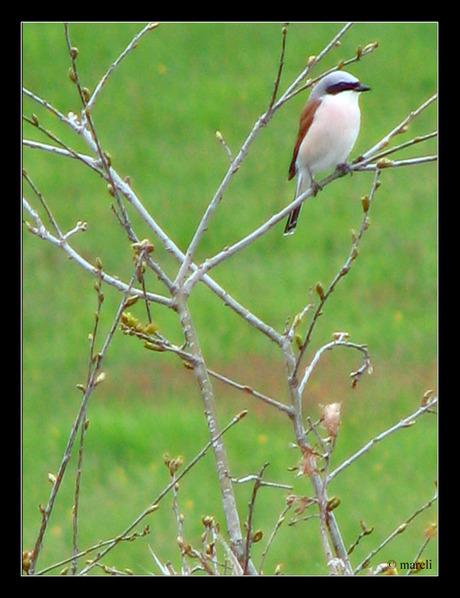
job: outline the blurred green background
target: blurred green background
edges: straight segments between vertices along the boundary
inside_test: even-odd
[[[162,226],[185,251],[200,218],[228,167],[228,156],[214,136],[219,129],[234,155],[269,101],[278,65],[282,23],[166,23],[147,35],[113,73],[92,112],[99,137],[119,174],[130,177],[133,189]],[[324,402],[343,401],[343,415],[333,468],[376,434],[416,409],[425,391],[437,385],[437,169],[435,163],[384,171],[371,214],[371,222],[352,270],[333,293],[315,330],[308,358],[338,330],[349,332],[354,343],[367,343],[375,371],[351,390],[348,374],[359,366],[359,354],[337,350],[324,356],[305,391],[305,412],[316,419]],[[82,481],[79,542],[81,549],[118,534],[147,506],[169,481],[162,453],[181,454],[188,462],[208,440],[201,401],[192,376],[174,357],[145,351],[140,343],[117,332],[103,368],[108,377],[91,399]],[[89,337],[97,304],[92,279],[57,249],[24,232],[23,243],[23,548],[32,548],[40,523],[39,503],[46,504],[50,489],[46,474],[57,469],[82,397],[75,384],[85,383]],[[304,206],[296,235],[284,239],[282,223],[249,248],[211,273],[235,298],[278,330],[305,306],[318,280],[326,287],[344,262],[351,247],[351,229],[358,229],[362,220],[361,197],[369,192],[373,174],[363,173],[336,181]],[[381,444],[334,481],[330,490],[342,500],[336,515],[348,546],[360,532],[360,518],[376,530],[354,550],[354,565],[433,494],[437,460],[436,420],[430,415]],[[362,128],[352,159],[365,151],[437,90],[437,23],[357,23],[314,71],[315,75],[354,55],[357,47],[378,40],[378,50],[348,69],[373,89],[361,98]],[[286,177],[305,93],[285,105],[258,137],[227,192],[199,248],[196,259],[203,260],[250,231],[291,200],[295,187]],[[99,256],[106,271],[126,280],[132,275],[132,249],[112,213],[105,183],[78,163],[25,148],[23,165],[45,198],[63,232],[82,220],[88,221],[88,231],[73,238],[73,246],[93,264]],[[203,286],[197,286],[190,302],[208,366],[283,401],[288,399],[281,354],[264,337],[250,329]],[[307,496],[311,486],[287,469],[296,464],[297,454],[288,448],[292,435],[289,421],[276,411],[215,382],[222,426],[244,407],[250,414],[228,434],[227,443],[233,476],[254,473],[268,460],[267,479],[293,485],[296,493]],[[67,75],[70,65],[62,23],[27,23],[23,25],[23,84],[62,112],[79,111],[79,94]],[[71,43],[79,49],[78,66],[82,84],[92,90],[106,70],[143,25],[136,23],[84,23],[70,25]],[[115,549],[104,562],[140,574],[158,571],[148,551],[148,543],[162,560],[181,566],[170,496],[149,518],[151,535]],[[328,572],[314,521],[282,527],[265,562],[264,573],[271,574],[279,562],[285,574],[315,574]],[[182,482],[180,492],[187,541],[199,546],[203,515],[212,514],[224,524],[211,453]],[[309,55],[317,54],[340,29],[340,23],[294,23],[289,27],[281,91],[301,72]],[[37,570],[71,555],[75,464],[71,462],[57,501]],[[436,513],[425,512],[375,559],[413,560]],[[254,525],[264,531],[264,540],[254,547],[256,562],[286,500],[284,490],[261,489]],[[37,115],[41,124],[78,150],[88,152],[83,142],[34,102],[24,98],[23,113]],[[436,130],[436,105],[431,105],[395,143]],[[164,334],[180,345],[182,336],[172,313],[152,305],[153,317]],[[99,346],[109,328],[121,296],[106,287]],[[174,277],[176,262],[155,242],[155,259]],[[237,486],[241,519],[245,521],[251,486]],[[436,153],[436,140],[404,151],[404,157]],[[139,238],[152,235],[133,213],[132,222]],[[24,137],[48,142],[44,136],[25,123]],[[436,541],[423,554],[437,571]],[[147,281],[150,291],[164,292],[152,275]],[[140,303],[132,311],[145,320]],[[36,204],[35,198],[26,185],[25,196]]]

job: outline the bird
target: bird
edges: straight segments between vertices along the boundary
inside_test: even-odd
[[[370,87],[362,83],[353,75],[339,69],[323,77],[315,84],[301,114],[298,134],[289,168],[288,181],[296,176],[297,181],[295,199],[311,187],[315,196],[321,188],[314,179],[314,175],[321,171],[339,167],[345,172],[347,168],[346,162],[359,135],[361,115],[359,104],[359,96],[361,92],[370,91]],[[299,206],[290,211],[284,232],[285,235],[292,235],[295,231],[301,207]]]

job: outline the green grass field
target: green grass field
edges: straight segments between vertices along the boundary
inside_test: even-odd
[[[227,169],[228,157],[214,135],[220,130],[234,155],[269,101],[277,69],[281,39],[281,24],[165,23],[144,38],[110,78],[96,105],[93,116],[101,140],[119,174],[130,177],[134,190],[180,247],[185,250],[201,216]],[[378,433],[416,409],[426,390],[437,386],[437,169],[435,163],[384,171],[371,214],[371,222],[352,270],[332,295],[314,332],[312,352],[331,339],[333,332],[346,329],[355,343],[367,343],[375,371],[351,390],[348,374],[359,365],[357,354],[337,351],[324,357],[306,389],[306,412],[318,418],[318,403],[343,401],[342,425],[334,458],[335,466]],[[165,452],[190,460],[208,440],[202,405],[192,375],[172,356],[145,351],[138,340],[117,333],[103,369],[108,376],[91,400],[81,495],[79,544],[83,548],[119,534],[169,482],[162,458]],[[96,301],[92,279],[58,251],[25,232],[23,245],[23,548],[32,548],[40,522],[39,503],[46,504],[50,489],[47,474],[57,469],[82,397],[75,384],[84,383]],[[370,191],[371,172],[338,179],[304,207],[296,236],[284,239],[281,223],[249,248],[211,273],[242,304],[279,330],[304,307],[318,280],[327,285],[343,264],[351,247],[351,229],[358,229],[362,220],[361,197]],[[342,502],[336,514],[348,546],[360,532],[360,518],[376,530],[355,549],[354,565],[433,495],[437,468],[435,416],[428,416],[382,443],[334,481],[332,488]],[[316,74],[355,54],[357,47],[378,40],[379,49],[349,69],[373,89],[361,98],[362,128],[352,159],[365,151],[437,90],[437,25],[433,23],[358,23],[317,69]],[[259,136],[229,188],[197,253],[200,261],[240,238],[290,201],[295,185],[287,182],[287,172],[305,93],[286,104]],[[92,264],[100,256],[105,269],[125,280],[132,274],[132,253],[125,235],[114,219],[105,183],[76,163],[25,148],[22,164],[39,188],[64,232],[85,219],[89,229],[72,243]],[[197,286],[190,304],[208,365],[281,400],[288,400],[281,354],[222,305],[205,287]],[[223,426],[242,408],[250,414],[229,432],[227,442],[233,476],[254,473],[268,460],[267,479],[294,485],[296,494],[308,494],[310,486],[287,470],[297,462],[289,420],[218,382],[215,387]],[[64,113],[79,111],[79,96],[68,76],[69,62],[62,24],[23,24],[23,84]],[[79,48],[78,65],[83,84],[91,90],[142,25],[134,23],[70,24],[72,44]],[[151,535],[120,546],[108,556],[106,564],[144,574],[158,571],[147,548],[149,543],[160,558],[181,567],[170,497],[148,519]],[[327,570],[315,522],[282,527],[263,568],[270,575],[279,562],[285,574],[324,574]],[[212,454],[208,454],[180,486],[187,541],[199,545],[202,515],[213,514],[223,523]],[[337,23],[296,23],[289,26],[282,91],[341,27]],[[70,464],[47,535],[38,570],[71,554],[75,463]],[[433,508],[424,513],[375,560],[413,561],[435,516]],[[285,491],[261,490],[255,525],[268,537],[285,502]],[[84,143],[26,97],[22,110],[77,149],[87,153]],[[436,130],[436,109],[432,104],[397,142]],[[153,318],[164,334],[180,345],[181,333],[171,314],[153,305]],[[107,332],[121,297],[106,287],[100,341]],[[156,243],[155,257],[172,276],[177,264]],[[404,151],[404,157],[436,153],[436,140]],[[251,487],[237,486],[244,521]],[[423,553],[437,572],[436,541]],[[140,239],[150,233],[133,215],[133,224]],[[24,137],[48,141],[26,123]],[[162,292],[159,281],[148,279],[150,291]]]

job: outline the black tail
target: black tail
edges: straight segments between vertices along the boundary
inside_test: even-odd
[[[287,222],[285,227],[284,234],[285,236],[294,234],[297,223],[298,218],[301,210],[301,206],[298,206],[298,207],[294,209],[289,213]]]

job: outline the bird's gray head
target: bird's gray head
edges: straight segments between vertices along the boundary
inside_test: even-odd
[[[328,94],[335,95],[344,91],[349,91],[362,92],[370,90],[370,87],[362,84],[356,77],[349,73],[344,71],[335,71],[322,78],[314,87],[310,95],[310,99],[319,99]]]

